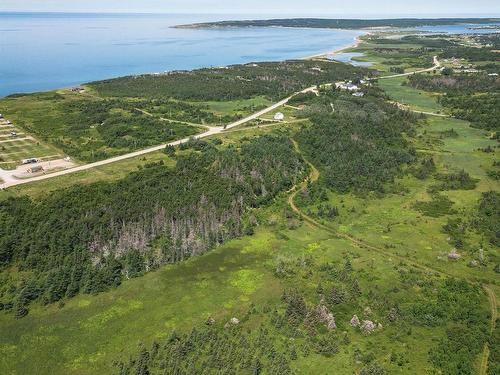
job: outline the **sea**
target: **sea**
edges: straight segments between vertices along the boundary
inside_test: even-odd
[[[258,61],[272,61],[301,58],[345,47],[353,43],[357,36],[362,35],[362,31],[315,29],[265,28],[191,29],[178,29],[171,26],[182,24],[239,18],[235,15],[178,15],[122,14],[26,14],[0,13],[0,97],[15,93],[41,91],[72,86],[91,81],[127,75],[220,66]]]
[[[345,30],[265,27],[261,28],[181,29],[171,27],[181,24],[233,19],[272,18],[276,15],[246,15],[146,14],[83,14],[61,13],[0,13],[0,97],[16,93],[42,91],[73,86],[92,81],[127,75],[151,73],[263,61],[272,61],[300,58],[343,48],[352,44],[365,31]],[[433,32],[472,32],[467,25],[427,28]]]

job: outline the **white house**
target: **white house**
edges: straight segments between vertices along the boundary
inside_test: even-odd
[[[356,91],[359,90],[359,87],[351,82],[346,82],[348,83],[342,82],[337,82],[336,84],[335,82],[335,87],[342,90],[352,91]]]
[[[279,121],[283,121],[285,117],[283,113],[281,112],[277,112],[274,116],[274,120]]]

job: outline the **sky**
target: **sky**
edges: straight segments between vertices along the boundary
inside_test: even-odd
[[[495,0],[360,0],[0,0],[0,11],[41,12],[132,12],[155,13],[184,13],[247,14],[261,14],[319,16],[349,16],[350,18],[358,16],[432,16],[493,16],[498,17],[500,13],[500,1]]]

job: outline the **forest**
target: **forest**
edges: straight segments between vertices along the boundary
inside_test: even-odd
[[[489,76],[484,73],[478,73],[476,74],[458,74],[434,76],[418,75],[413,75],[409,77],[408,82],[410,86],[432,92],[438,92],[446,94],[440,97],[439,101],[444,107],[449,108],[453,116],[457,118],[469,121],[475,126],[486,130],[495,131],[499,131],[500,101],[500,79],[496,76]]]
[[[128,97],[169,97],[181,100],[189,100],[202,101],[210,100],[219,101],[239,99],[246,99],[261,95],[271,100],[276,101],[310,86],[347,79],[361,78],[369,72],[367,69],[358,68],[345,64],[320,61],[298,60],[279,62],[262,62],[216,68],[209,68],[190,71],[178,71],[157,75],[143,75],[126,77],[90,83],[89,85],[101,95],[105,96]]]
[[[0,291],[1,308],[21,317],[28,313],[27,305],[33,300],[51,303],[80,293],[97,293],[119,284],[122,279],[136,276],[167,263],[177,262],[203,253],[210,248],[227,240],[251,231],[251,227],[256,225],[255,218],[245,218],[249,209],[269,203],[277,193],[287,189],[303,177],[305,169],[300,156],[296,154],[290,141],[280,136],[262,136],[243,143],[240,149],[231,148],[218,151],[214,146],[205,149],[204,153],[194,152],[179,157],[173,170],[159,163],[148,166],[117,182],[89,184],[56,191],[40,200],[33,201],[26,197],[13,198],[0,202],[0,264],[4,270],[15,265],[23,276],[16,286],[7,280],[3,282]]]
[[[88,84],[83,95],[60,91],[6,98],[10,111],[24,114],[25,126],[66,141],[83,160],[96,160],[112,153],[180,137],[191,137],[181,145],[94,170],[5,191],[0,198],[0,311],[0,373],[113,373],[118,375],[267,374],[321,374],[325,372],[366,375],[411,374],[473,375],[486,361],[485,375],[498,373],[500,329],[492,322],[500,263],[500,196],[498,189],[497,143],[490,131],[497,129],[498,79],[485,73],[461,74],[448,67],[424,74],[360,81],[375,72],[328,61],[289,61],[280,63],[260,63],[112,79]],[[359,48],[366,58],[375,57],[383,75],[431,66],[433,55],[462,50],[456,38],[441,35],[386,38],[371,35]],[[273,111],[243,126],[202,139],[195,138],[196,125],[226,123],[310,85],[352,79],[364,96],[322,85],[317,91],[299,94],[279,108],[286,120],[272,121]],[[124,166],[123,173],[107,177],[106,171]],[[417,111],[423,108],[437,112],[428,116]],[[470,39],[488,44],[488,36]],[[494,69],[495,61],[482,61]],[[406,20],[407,25],[425,20]]]
[[[392,181],[404,165],[412,162],[415,158],[414,152],[403,137],[403,133],[412,134],[414,125],[420,116],[400,110],[390,104],[385,103],[381,98],[373,97],[354,99],[350,96],[331,90],[322,97],[311,101],[310,106],[313,110],[311,118],[313,125],[300,131],[297,136],[302,148],[313,163],[321,169],[322,177],[328,187],[340,192],[356,191],[363,192],[371,191],[384,192],[384,184]],[[306,107],[305,112],[309,113]]]

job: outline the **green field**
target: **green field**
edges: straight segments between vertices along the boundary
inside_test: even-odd
[[[434,97],[428,93],[422,90],[416,90],[409,86],[402,84],[407,81],[407,77],[398,77],[379,80],[378,84],[388,95],[390,99],[407,106],[415,110],[427,112],[442,113],[443,109],[436,101]]]
[[[10,126],[0,125],[0,168],[5,169],[9,169],[14,168],[22,162],[20,160],[33,157],[40,158],[45,160],[59,158],[63,155],[56,148],[41,142],[35,139],[18,128],[14,126]],[[11,132],[16,132],[15,136],[11,135]]]

